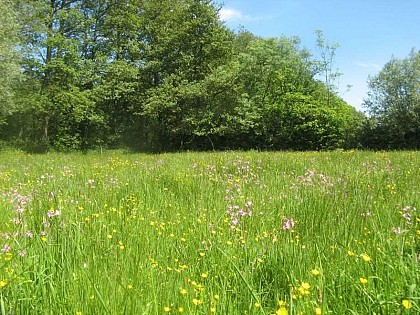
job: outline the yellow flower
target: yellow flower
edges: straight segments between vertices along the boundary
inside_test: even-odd
[[[315,314],[317,315],[321,315],[322,313],[322,312],[321,308],[317,307],[316,309],[315,307]]]
[[[77,311],[76,314],[77,315],[82,315],[82,312],[81,311]]]
[[[210,310],[211,313],[215,313],[216,312],[216,308],[215,307],[211,307]]]
[[[166,306],[165,308],[164,306],[164,311],[166,312],[170,312],[171,311],[170,307]]]
[[[179,307],[178,310],[179,313],[183,313],[184,312],[184,308],[183,307]]]
[[[5,287],[7,284],[7,282],[2,280],[0,282],[0,288]]]
[[[311,285],[310,287],[310,284],[306,282],[302,282],[301,287],[306,290],[310,289]]]
[[[255,305],[254,303],[255,308],[258,308],[262,305],[260,303],[256,302],[255,301]]]
[[[187,290],[185,289],[180,289],[180,293],[183,295],[187,294]]]
[[[361,257],[363,260],[363,261],[368,262],[372,261],[371,260],[370,256],[369,256],[366,254],[362,254]]]
[[[276,315],[288,315],[288,312],[286,308],[285,307],[281,307],[276,311]]]
[[[409,309],[412,308],[412,304],[409,300],[405,299],[402,301],[402,305],[405,309]]]
[[[311,270],[312,275],[317,276],[320,274],[320,271],[316,269],[312,269],[314,270]]]
[[[206,273],[202,273],[201,275],[201,279],[202,277],[203,279],[208,277],[208,274]]]
[[[132,289],[133,287],[130,283],[127,287],[127,289]]]
[[[364,285],[368,283],[368,280],[365,278],[359,278],[360,283]]]
[[[215,294],[214,297],[215,300],[219,300],[220,298],[221,297],[217,294]]]
[[[347,255],[350,256],[355,256],[355,253],[351,251],[347,251]]]
[[[198,306],[198,305],[202,304],[202,301],[198,299],[193,299],[193,304]]]

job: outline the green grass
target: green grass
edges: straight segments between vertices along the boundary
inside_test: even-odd
[[[420,152],[335,152],[278,153],[240,152],[139,155],[110,152],[103,154],[67,154],[29,155],[17,152],[0,153],[0,314],[178,314],[181,310],[185,314],[283,314],[286,308],[289,314],[387,314],[418,314],[420,310],[420,218],[419,213],[420,189]],[[288,219],[291,229],[283,229]]]

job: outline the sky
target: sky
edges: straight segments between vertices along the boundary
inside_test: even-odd
[[[346,102],[360,110],[365,111],[362,106],[363,100],[367,95],[368,89],[367,80],[369,75],[376,75],[391,58],[397,58],[402,59],[408,56],[412,49],[420,50],[420,0],[247,0],[226,0],[217,2],[223,5],[219,13],[226,26],[236,31],[242,27],[256,35],[264,37],[297,36],[301,39],[301,46],[310,50],[314,56],[319,58],[319,51],[317,50],[315,30],[321,30],[329,43],[336,43],[340,46],[336,51],[334,66],[342,75],[339,80],[340,95]],[[351,89],[347,90],[347,85],[352,85]]]

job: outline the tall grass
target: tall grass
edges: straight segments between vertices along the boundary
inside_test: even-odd
[[[0,314],[9,314],[316,314],[416,314],[420,312],[420,239],[419,192],[419,152],[338,152],[274,153],[245,152],[139,155],[110,152],[101,155],[63,154],[33,155],[8,152],[0,154]]]

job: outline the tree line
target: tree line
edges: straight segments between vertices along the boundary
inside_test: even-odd
[[[370,78],[371,91],[366,102],[371,114],[367,117],[339,98],[334,81],[339,74],[331,69],[336,46],[327,42],[319,30],[316,34],[321,60],[314,58],[309,50],[302,48],[298,37],[261,38],[245,30],[234,32],[228,29],[219,18],[219,6],[212,0],[0,0],[0,74],[0,140],[2,144],[34,151],[57,150],[86,150],[98,148],[130,148],[135,150],[154,151],[229,149],[294,150],[316,150],[342,148],[419,148],[419,52],[412,51],[407,60],[392,60],[377,77]]]

